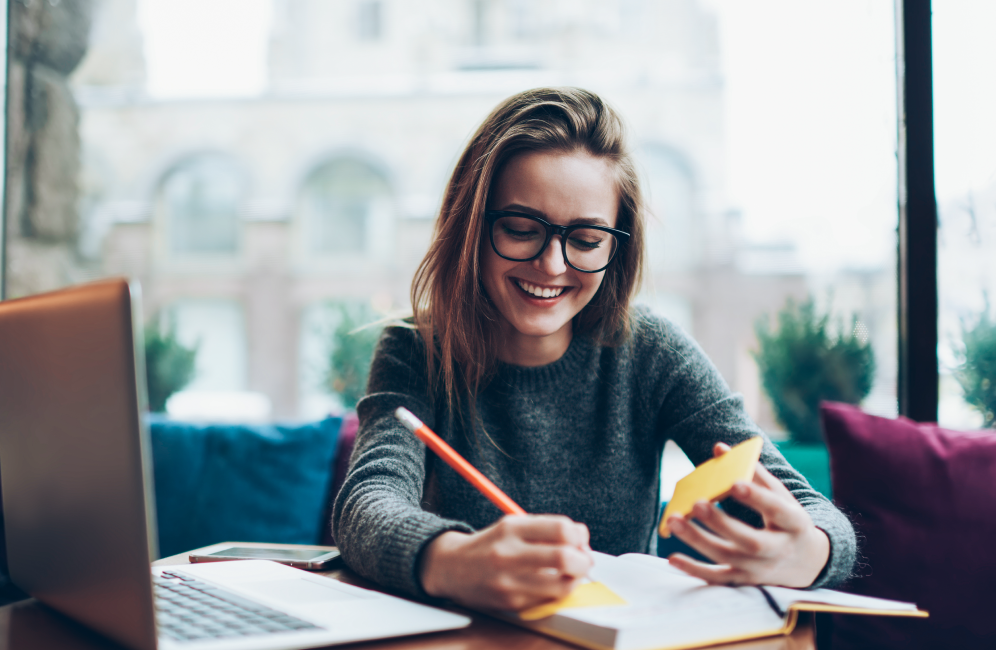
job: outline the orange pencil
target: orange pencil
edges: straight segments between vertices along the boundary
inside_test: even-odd
[[[486,497],[506,514],[526,515],[526,511],[517,504],[486,477],[482,474],[407,409],[400,407],[395,412],[395,416],[425,444],[443,460],[481,492]]]

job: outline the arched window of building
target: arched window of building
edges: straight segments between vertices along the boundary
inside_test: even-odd
[[[645,234],[648,275],[640,299],[688,331],[694,331],[694,306],[685,287],[688,280],[702,263],[701,243],[704,226],[695,211],[693,176],[683,156],[669,147],[658,144],[646,144],[636,150],[636,161],[643,178],[644,197],[649,211]]]
[[[647,252],[649,265],[652,273],[689,271],[700,263],[703,224],[696,222],[694,211],[694,188],[692,175],[681,155],[667,147],[652,144],[641,147],[637,154],[638,162],[645,176],[646,199],[651,212],[647,230]]]
[[[229,160],[221,156],[199,156],[179,164],[167,176],[161,185],[161,201],[168,229],[170,251],[175,254],[220,254],[233,253],[237,250],[239,236],[238,209],[244,190],[244,178],[236,166]]]
[[[302,192],[300,206],[304,244],[308,252],[321,255],[347,253],[369,254],[387,250],[391,227],[392,205],[389,185],[383,175],[366,163],[352,159],[341,159],[324,164],[311,174],[305,182]]]

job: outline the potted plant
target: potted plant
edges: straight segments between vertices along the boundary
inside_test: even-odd
[[[150,411],[156,413],[165,411],[166,402],[171,395],[186,386],[194,377],[197,351],[198,346],[186,347],[176,337],[175,324],[171,319],[161,323],[159,318],[155,318],[144,328],[144,340],[146,380]]]
[[[964,392],[964,400],[983,415],[984,427],[996,427],[996,324],[988,315],[988,300],[986,309],[979,315],[974,325],[970,326],[966,320],[962,321],[962,337],[963,349],[955,351],[959,362],[954,374]]]
[[[340,303],[335,307],[338,312],[338,322],[332,334],[332,340],[327,377],[327,384],[332,391],[339,395],[344,408],[352,410],[365,393],[370,366],[374,351],[382,329],[374,325],[378,317],[371,308],[361,303],[350,304]]]
[[[789,433],[790,441],[777,445],[788,460],[808,478],[815,488],[828,495],[830,490],[828,455],[823,443],[818,404],[824,400],[858,404],[870,391],[874,380],[875,362],[873,350],[855,315],[850,328],[846,329],[840,324],[831,329],[830,314],[818,313],[813,300],[811,296],[798,305],[790,298],[777,316],[777,326],[772,330],[765,316],[754,325],[759,347],[753,355],[759,367],[762,385],[772,404],[777,418]]]

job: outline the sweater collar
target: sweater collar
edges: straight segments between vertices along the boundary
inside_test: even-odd
[[[594,344],[589,337],[575,335],[564,354],[554,362],[541,366],[529,367],[519,366],[499,361],[495,378],[502,383],[506,383],[524,389],[532,389],[541,388],[564,377],[569,377],[578,371],[594,350]]]

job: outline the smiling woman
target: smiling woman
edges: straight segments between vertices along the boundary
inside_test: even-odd
[[[539,89],[518,94],[497,107],[482,125],[460,159],[447,188],[436,229],[436,236],[411,285],[416,324],[424,341],[438,340],[438,356],[430,346],[427,357],[428,377],[435,377],[438,366],[440,389],[451,407],[463,403],[474,411],[472,396],[493,373],[502,351],[524,341],[520,330],[504,325],[523,314],[502,308],[503,298],[528,293],[507,277],[498,283],[489,272],[509,262],[519,271],[515,278],[541,289],[569,288],[574,295],[550,305],[551,311],[533,313],[549,327],[559,319],[560,338],[533,339],[531,353],[540,355],[527,365],[543,365],[562,355],[576,331],[609,346],[624,339],[630,330],[626,310],[640,279],[643,263],[643,201],[634,164],[626,149],[622,121],[594,94],[574,89],[563,91]],[[581,223],[613,228],[629,240],[613,258],[613,272],[592,277],[568,267],[570,256],[564,247],[541,247],[538,257],[527,262],[514,262],[492,245],[494,227],[487,231],[488,211],[519,211],[563,227]]]
[[[661,454],[666,440],[673,440],[698,464],[751,437],[763,437],[763,451],[753,484],[739,484],[722,511],[703,502],[696,505],[695,518],[708,524],[708,531],[678,516],[667,521],[676,536],[716,563],[711,565],[673,554],[672,564],[711,583],[832,586],[847,577],[854,559],[854,536],[848,520],[794,471],[753,422],[698,345],[673,324],[629,303],[638,285],[643,253],[643,202],[618,115],[595,94],[575,88],[526,90],[501,103],[479,128],[457,164],[447,188],[432,243],[413,283],[414,318],[384,331],[372,364],[367,396],[357,404],[360,426],[350,470],[333,509],[333,527],[343,557],[354,569],[384,585],[484,609],[521,609],[567,594],[592,567],[591,549],[608,553],[655,552]],[[436,463],[392,415],[398,407],[407,408],[529,512],[557,515],[504,515],[449,467]]]

